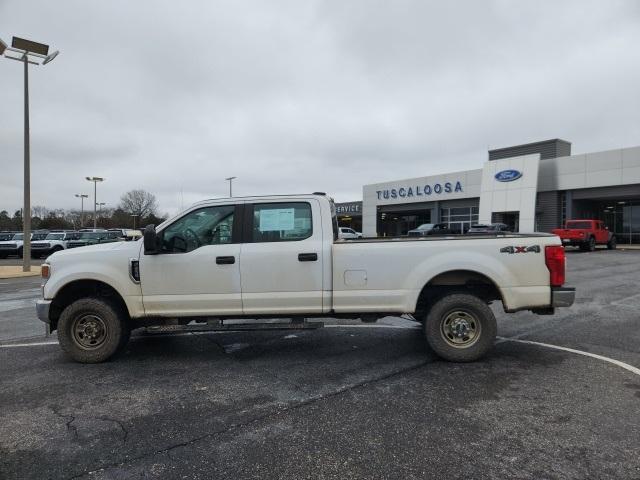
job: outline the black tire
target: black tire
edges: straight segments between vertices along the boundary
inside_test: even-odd
[[[592,251],[591,252],[595,251],[596,247],[596,241],[594,237],[590,237],[590,238],[588,241],[588,251]]]
[[[89,297],[77,300],[65,308],[61,315],[57,326],[58,338],[62,350],[74,360],[83,363],[98,363],[106,361],[119,351],[123,349],[128,341],[130,330],[126,321],[126,317],[120,308],[107,300],[100,298]]]
[[[0,259],[5,259],[7,258],[7,254],[0,254]]]
[[[611,250],[615,250],[617,247],[617,241],[615,236],[612,236],[608,243],[607,244],[607,249]]]
[[[446,360],[453,362],[470,362],[478,360],[486,354],[493,346],[497,332],[497,326],[495,316],[484,300],[474,295],[463,293],[452,293],[441,298],[432,306],[426,316],[424,327],[427,342],[437,355]],[[465,323],[469,328],[465,329]]]
[[[19,258],[23,258],[23,249],[21,248],[19,248],[17,252],[18,259]]]

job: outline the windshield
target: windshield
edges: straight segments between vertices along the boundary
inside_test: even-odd
[[[106,236],[106,232],[81,232],[78,238],[81,239],[98,239],[105,238]]]
[[[17,234],[11,239],[14,240],[23,240],[24,238],[24,234]]]
[[[567,230],[568,229],[590,229],[591,227],[591,222],[587,221],[568,221],[566,225]]]
[[[64,234],[62,233],[51,233],[46,236],[45,240],[61,240],[64,238]]]
[[[416,228],[419,230],[428,230],[433,229],[434,225],[429,223],[427,224],[423,224]]]

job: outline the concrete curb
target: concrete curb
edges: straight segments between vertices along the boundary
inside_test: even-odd
[[[0,279],[6,279],[19,278],[24,277],[37,276],[41,275],[41,267],[39,266],[32,267],[30,272],[22,272],[22,266],[0,266]]]

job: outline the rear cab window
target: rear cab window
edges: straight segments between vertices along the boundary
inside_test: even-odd
[[[568,221],[566,225],[567,230],[568,229],[585,229],[587,230],[592,228],[592,223],[588,221]]]

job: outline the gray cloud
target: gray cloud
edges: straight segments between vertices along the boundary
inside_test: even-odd
[[[234,192],[241,195],[327,190],[338,200],[359,199],[362,184],[480,167],[488,148],[555,137],[571,140],[577,153],[640,144],[637,86],[640,80],[640,7],[637,1],[473,1],[431,2],[402,0],[234,2],[78,1],[57,2],[6,0],[0,3],[0,37],[23,36],[51,44],[63,53],[48,66],[31,68],[33,203],[57,207],[75,207],[74,193],[91,191],[84,175],[102,175],[108,180],[99,186],[99,200],[115,206],[124,190],[144,187],[157,195],[163,211],[174,212],[184,203],[227,194],[225,176],[238,175]],[[22,196],[22,72],[18,63],[1,61],[0,72],[0,209],[19,209]]]

